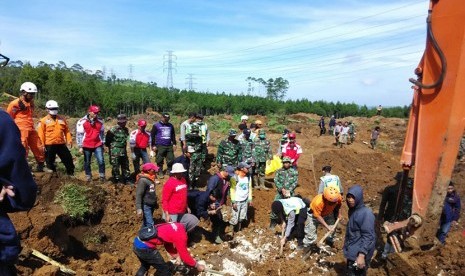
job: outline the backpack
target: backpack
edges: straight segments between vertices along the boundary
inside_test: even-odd
[[[157,237],[157,227],[153,226],[147,226],[143,227],[139,230],[138,235],[139,239],[143,241],[147,241]]]

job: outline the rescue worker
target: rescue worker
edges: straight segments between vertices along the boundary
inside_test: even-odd
[[[108,130],[105,139],[105,145],[109,148],[110,158],[110,163],[112,166],[112,182],[116,184],[116,183],[121,182],[125,184],[130,181],[130,177],[129,164],[127,153],[127,142],[129,138],[129,131],[126,126],[127,118],[125,114],[119,114],[117,117],[117,125]]]
[[[200,113],[196,115],[196,121],[199,126],[200,132],[201,138],[202,136],[201,152],[201,156],[202,170],[204,170],[204,165],[206,158],[208,154],[208,149],[210,141],[210,134],[208,129],[208,125],[203,121],[204,119],[204,115]]]
[[[248,120],[249,119],[247,115],[242,115],[241,118],[241,122],[238,126],[238,128],[240,131],[244,131],[243,130],[248,128],[247,124]]]
[[[275,172],[274,182],[276,187],[276,194],[274,200],[292,197],[297,186],[298,182],[298,171],[291,166],[291,160],[289,157],[285,157],[282,159],[283,167],[279,169]]]
[[[98,116],[100,110],[99,106],[93,105],[88,108],[88,114],[78,121],[76,127],[76,140],[79,148],[79,152],[84,154],[84,166],[87,182],[92,181],[91,162],[92,153],[94,153],[98,163],[99,177],[101,182],[105,182],[105,166],[103,153],[104,139],[104,122]]]
[[[382,105],[378,105],[377,110],[377,111],[376,115],[379,116],[381,115],[383,107],[382,109]]]
[[[371,134],[371,137],[370,144],[373,150],[374,148],[375,150],[376,144],[377,146],[377,141],[379,137],[380,133],[380,127],[378,126],[376,126],[373,130]]]
[[[237,134],[236,130],[232,129],[229,132],[228,138],[221,141],[219,145],[218,144],[216,163],[219,168],[223,167],[230,166],[236,167],[238,164],[240,159],[241,149],[239,142],[235,138]]]
[[[0,275],[13,276],[17,274],[15,264],[21,251],[20,237],[15,228],[8,215],[10,213],[30,210],[34,205],[37,193],[37,186],[31,174],[29,166],[25,157],[26,151],[21,142],[21,134],[17,126],[8,113],[0,109],[0,186],[1,184],[0,196]]]
[[[320,129],[320,136],[321,136],[326,133],[325,123],[324,116],[321,116],[319,121],[318,125]]]
[[[292,232],[296,232],[297,241],[298,245],[298,250],[303,249],[303,236],[305,223],[307,219],[307,213],[309,205],[309,200],[298,197],[291,197],[284,199],[280,199],[273,202],[271,206],[271,213],[277,218],[276,223],[282,223],[282,228],[285,229],[284,235],[280,241],[282,247],[290,237]],[[295,226],[297,226],[295,230]]]
[[[320,182],[318,192],[318,194],[323,194],[324,189],[327,187],[334,187],[338,190],[342,197],[343,193],[343,188],[340,180],[338,176],[336,175],[331,174],[331,166],[327,165],[322,168],[322,171],[324,175],[320,178]]]
[[[26,151],[25,155],[27,159],[29,148],[31,149],[37,162],[36,172],[53,172],[48,169],[44,169],[45,155],[44,151],[45,151],[44,147],[34,127],[33,117],[34,107],[34,97],[39,92],[35,84],[31,82],[24,82],[20,88],[21,95],[16,99],[10,102],[7,108],[7,111],[18,127],[21,134],[21,142]]]
[[[297,170],[298,160],[303,151],[302,152],[302,147],[297,143],[296,142],[296,135],[293,131],[292,133],[289,133],[288,137],[289,141],[283,148],[282,156],[285,157],[289,157],[291,160],[292,166]]]
[[[186,172],[185,168],[179,163],[174,163],[170,172],[171,175],[167,181],[164,185],[162,191],[162,198],[163,218],[167,222],[179,222],[183,214],[187,213],[188,209],[187,200],[187,193],[188,187],[186,181],[183,176],[184,172]]]
[[[133,242],[133,250],[141,263],[140,267],[136,273],[136,276],[145,276],[152,265],[157,270],[155,275],[164,276],[169,276],[174,274],[173,270],[163,258],[158,249],[159,246],[163,245],[174,261],[178,266],[182,263],[195,268],[200,272],[205,271],[205,266],[199,263],[192,257],[187,248],[188,237],[186,233],[193,230],[196,226],[195,224],[190,225],[176,222],[174,223],[164,223],[156,225],[157,235],[153,238],[147,241],[143,241],[138,237],[135,238]]]
[[[256,166],[254,174],[254,181],[260,189],[269,190],[265,185],[265,172],[266,164],[267,160],[272,160],[273,156],[270,141],[266,139],[266,133],[263,129],[259,131],[258,139],[255,141],[254,154],[255,164]]]
[[[201,153],[202,147],[202,138],[200,134],[200,128],[198,124],[194,123],[190,125],[190,133],[186,134],[185,138],[187,146],[191,146],[194,150],[191,154],[189,170],[189,188],[192,189],[196,187],[202,170],[202,151]]]
[[[149,162],[142,165],[142,172],[137,175],[136,180],[136,204],[136,212],[138,216],[142,216],[143,221],[142,226],[154,226],[153,214],[154,210],[158,208],[157,197],[155,188],[156,182],[156,174],[159,169],[155,164]]]
[[[75,167],[73,163],[73,159],[67,145],[71,148],[73,144],[72,141],[72,137],[65,117],[58,115],[58,109],[59,107],[57,102],[53,100],[47,101],[45,106],[49,114],[41,119],[39,122],[37,130],[40,140],[45,146],[45,153],[47,168],[56,173],[56,168],[55,161],[57,154],[65,166],[67,175],[73,176]]]
[[[186,138],[185,135],[191,132],[190,131],[191,124],[195,122],[197,113],[196,115],[195,111],[188,114],[188,119],[183,122],[180,126],[180,138],[182,149],[183,153],[184,152],[188,149],[187,148]]]
[[[216,210],[217,208],[215,203],[220,197],[220,191],[216,190],[213,190],[209,192],[205,191],[193,190],[188,190],[188,206],[191,211],[197,218],[201,219],[206,220],[212,215],[216,214]]]
[[[453,225],[457,227],[460,216],[461,206],[461,201],[459,196],[455,190],[454,184],[451,181],[448,186],[443,208],[440,220],[440,226],[437,232],[437,237],[443,245],[446,243],[446,238],[448,233]]]
[[[310,208],[304,230],[305,236],[303,240],[304,250],[305,254],[306,253],[311,250],[316,250],[317,230],[318,224],[320,224],[330,232],[335,232],[334,222],[334,218],[333,214],[336,214],[336,217],[341,218],[340,210],[342,202],[342,196],[336,188],[332,187],[328,187],[324,189],[323,194],[316,195],[313,199],[310,204]],[[327,219],[329,223],[326,222]]]
[[[349,128],[347,120],[343,125],[340,132],[339,137],[339,144],[340,148],[342,148],[344,144],[348,144],[349,142]]]
[[[150,133],[146,131],[147,124],[146,120],[140,119],[137,124],[138,124],[138,128],[130,133],[130,137],[129,141],[135,174],[136,175],[140,173],[140,160],[142,159],[142,164],[150,163],[150,157],[154,156],[154,152],[151,150],[152,146],[152,141]],[[150,150],[150,156],[147,152],[147,146]]]
[[[157,175],[161,178],[164,178],[163,167],[164,159],[166,159],[167,171],[170,171],[173,163],[174,157],[174,152],[176,149],[176,140],[174,127],[169,121],[171,116],[167,113],[163,113],[161,120],[153,125],[151,132],[152,145],[152,149],[156,154],[156,164],[160,169]]]
[[[282,155],[283,149],[287,144],[289,140],[288,141],[287,135],[285,138],[284,136],[280,139],[277,151],[277,155],[281,158],[282,158]]]
[[[350,120],[348,124],[349,130],[348,132],[349,136],[349,144],[350,144],[354,143],[355,139],[356,132],[354,123],[351,121]]]
[[[329,130],[328,134],[331,135],[335,134],[334,133],[334,129],[336,125],[336,120],[334,115],[331,115],[331,117],[329,123]]]
[[[364,205],[363,196],[363,191],[361,185],[356,185],[349,188],[346,199],[346,203],[349,208],[348,214],[349,218],[347,225],[343,249],[344,255],[347,260],[346,275],[354,276],[357,275],[366,275],[366,273],[375,250],[376,241],[375,226],[375,217],[372,211]]]
[[[343,126],[342,127],[342,123],[340,120],[334,128],[334,132],[335,144],[337,146],[339,146],[340,133],[341,133]]]

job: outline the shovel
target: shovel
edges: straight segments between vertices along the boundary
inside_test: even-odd
[[[280,243],[280,246],[279,255],[277,256],[281,257],[283,253],[283,243],[282,245],[281,240],[284,236],[285,232],[286,223],[283,223],[282,227]]]
[[[327,231],[327,233],[320,239],[318,243],[318,247],[322,247],[325,246],[324,243],[326,239],[330,235],[335,232],[339,222],[340,222],[340,218],[338,218],[335,223],[332,231]]]

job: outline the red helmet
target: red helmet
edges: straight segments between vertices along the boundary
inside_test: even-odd
[[[294,133],[289,133],[288,136],[289,139],[296,139],[296,134]]]
[[[100,110],[99,106],[95,105],[91,105],[88,110],[88,112],[99,113],[100,111]]]
[[[139,120],[138,121],[138,126],[140,127],[147,126],[147,122],[145,120],[141,119]]]
[[[330,187],[326,187],[323,192],[323,195],[325,199],[331,202],[337,202],[339,201],[341,197],[340,193],[335,187],[329,186]]]

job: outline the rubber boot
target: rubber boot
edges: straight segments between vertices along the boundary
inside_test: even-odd
[[[259,186],[258,177],[257,175],[253,175],[252,180],[252,186],[256,189],[260,189],[261,187]]]
[[[258,179],[260,184],[260,188],[267,191],[270,189],[266,187],[265,184],[265,177],[263,176],[259,176]]]
[[[36,171],[39,172],[44,172],[51,173],[54,171],[50,169],[45,167],[44,164],[44,162],[39,162],[37,165]]]

